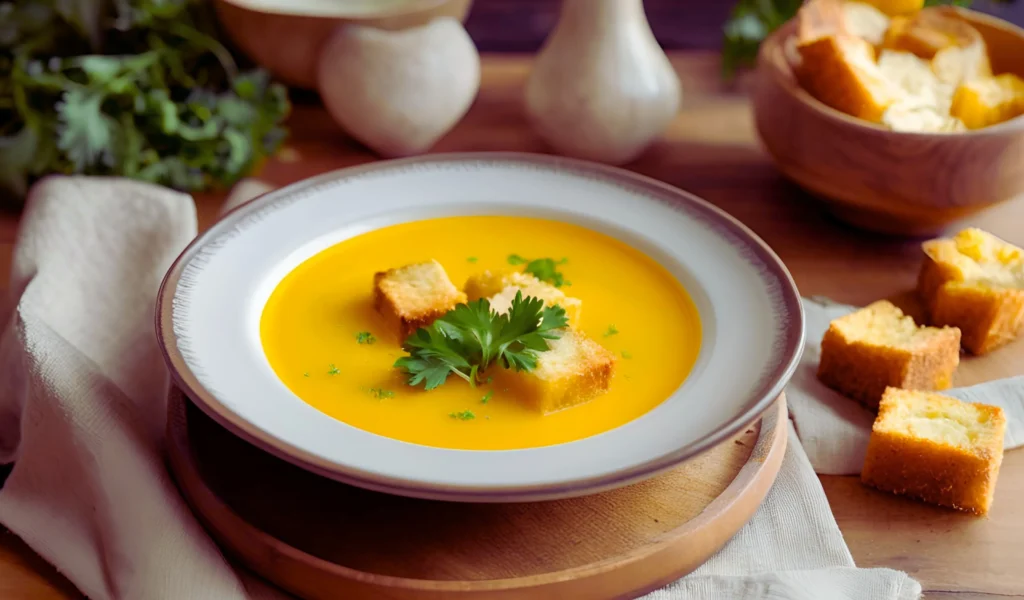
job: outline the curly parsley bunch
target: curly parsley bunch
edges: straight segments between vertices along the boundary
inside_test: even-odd
[[[208,3],[201,0],[17,0],[0,3],[0,194],[20,200],[33,179],[51,173],[125,176],[188,191],[228,186],[250,172],[262,159],[276,151],[286,134],[281,125],[290,108],[285,87],[271,82],[264,71],[240,72],[228,50],[215,38],[216,25]]]

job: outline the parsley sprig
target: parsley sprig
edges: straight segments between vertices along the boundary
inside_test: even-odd
[[[466,304],[460,304],[426,328],[420,328],[405,341],[403,348],[410,354],[398,359],[394,365],[408,375],[408,384],[412,386],[423,384],[426,390],[431,390],[445,383],[449,375],[453,374],[475,385],[480,374],[493,364],[519,371],[529,371],[536,367],[538,354],[548,349],[548,341],[560,337],[559,329],[566,327],[568,321],[562,308],[558,306],[545,306],[542,300],[532,297],[523,297],[522,292],[518,292],[507,313],[500,314],[492,310],[487,298]]]

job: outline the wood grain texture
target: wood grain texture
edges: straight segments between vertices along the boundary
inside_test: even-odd
[[[922,257],[919,241],[869,234],[833,220],[818,200],[785,179],[759,144],[748,100],[741,94],[749,80],[736,88],[721,84],[718,57],[712,53],[679,53],[671,55],[684,89],[683,109],[659,143],[627,168],[693,192],[737,217],[766,241],[786,263],[803,295],[825,295],[842,302],[863,305],[882,297],[900,296],[913,289]],[[1024,597],[1024,534],[1024,502],[1024,449],[1005,454],[993,507],[986,519],[972,519],[864,488],[855,477],[822,476],[821,481],[852,554],[858,566],[903,568],[944,600],[993,597]],[[436,151],[507,150],[546,152],[545,146],[527,126],[521,108],[522,90],[530,64],[529,57],[501,55],[485,57],[481,92],[466,118],[438,144]],[[311,105],[298,105],[290,122],[292,137],[288,149],[264,168],[261,177],[278,186],[329,170],[375,160],[370,153],[342,135],[320,107]],[[1024,373],[1024,340],[982,357],[964,357],[956,377],[958,386]],[[1024,200],[999,205],[949,227],[949,231],[970,223],[1020,245],[1024,245]],[[0,537],[0,582],[23,581],[28,550],[8,537]],[[18,215],[0,216],[0,292],[5,291]],[[196,198],[201,228],[212,223],[225,196],[206,193]],[[77,597],[60,591],[68,585],[50,569],[40,569],[32,576],[59,598]],[[35,598],[34,587],[27,583],[4,598]]]
[[[772,35],[762,47],[754,109],[758,132],[782,171],[802,186],[824,197],[837,217],[861,227],[887,233],[916,235],[933,234],[951,223],[992,206],[1024,195],[1024,119],[1017,119],[985,129],[957,135],[897,133],[826,107],[800,88],[786,58],[785,44],[796,33],[793,21]],[[962,10],[961,14],[985,36],[995,72],[1015,72],[1024,76],[1024,64],[1018,59],[1024,50],[1024,31],[981,14]]]
[[[598,599],[630,597],[672,581],[699,566],[750,519],[774,480],[786,451],[787,413],[782,398],[769,409],[769,417],[701,456],[661,476],[625,488],[586,497],[538,503],[470,504],[417,500],[362,490],[313,475],[259,450],[227,432],[175,390],[169,397],[168,443],[169,464],[186,499],[223,548],[249,568],[305,598],[388,598],[407,600],[461,598],[477,600],[518,599]]]

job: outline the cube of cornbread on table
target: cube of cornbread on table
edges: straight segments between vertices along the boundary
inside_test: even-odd
[[[457,305],[466,301],[466,295],[451,282],[441,264],[435,260],[409,265],[374,274],[374,305],[395,335],[403,341],[420,327],[426,327]]]
[[[987,513],[991,505],[1003,454],[1003,443],[1006,421],[1003,411],[998,407],[966,402],[938,394],[888,388],[881,401],[878,416],[874,423],[861,476],[864,483],[875,488],[939,505],[980,514]]]
[[[897,307],[888,301],[882,300],[831,322],[822,340],[820,361],[817,374],[820,381],[829,387],[872,408],[876,408],[887,386],[923,390],[941,390],[951,387],[953,375],[959,363],[960,333],[956,328],[919,327]]]
[[[975,354],[984,354],[1013,340],[1024,332],[1024,251],[982,230],[971,228],[962,231],[952,238],[927,241],[922,246],[925,256],[918,280],[918,290],[933,324],[955,326],[962,331],[962,347]]]
[[[1002,74],[994,77],[980,78],[964,82],[955,90],[950,111],[951,115],[959,119],[970,129],[977,129],[1000,123],[1024,114],[1024,80],[1013,74]]]
[[[582,305],[581,300],[568,296],[558,288],[540,280],[533,275],[519,272],[497,273],[486,271],[468,279],[464,289],[469,301],[474,301],[481,298],[488,298],[492,309],[499,313],[508,312],[517,292],[522,292],[523,297],[534,297],[542,300],[546,306],[560,305],[565,311],[570,327],[578,327]]]
[[[539,353],[536,367],[529,371],[515,371],[511,369],[495,369],[494,384],[498,390],[507,390],[530,408],[540,413],[545,414],[587,402],[607,391],[610,385],[615,366],[615,355],[582,333],[566,328],[558,339],[548,341],[549,351]]]

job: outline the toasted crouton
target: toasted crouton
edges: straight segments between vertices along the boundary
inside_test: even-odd
[[[947,7],[932,7],[920,11],[912,16],[897,16],[893,18],[883,41],[883,47],[894,50],[910,52],[924,59],[931,59],[941,50],[951,47],[965,47],[980,44],[984,47],[983,39],[979,32],[955,11]]]
[[[911,53],[884,50],[880,53],[878,64],[883,76],[898,87],[902,93],[899,99],[888,107],[882,117],[882,123],[896,131],[934,132],[934,133],[963,131],[967,129],[961,121],[949,115],[954,86],[940,81],[933,71],[929,62]]]
[[[950,327],[938,328],[917,326],[912,319],[888,301],[882,300],[831,322],[822,340],[818,377],[825,385],[872,408],[876,408],[886,387],[895,387],[922,390],[941,390],[951,387],[954,373],[959,363],[960,330]]]
[[[881,490],[916,498],[930,503],[979,514],[987,513],[991,505],[1002,458],[1006,418],[1000,407],[965,402],[937,394],[887,388],[880,403],[878,416],[874,423],[861,476],[863,483]]]
[[[1024,114],[1024,80],[1013,74],[1008,73],[989,78],[983,78],[965,82],[958,87],[954,95],[950,112],[954,116],[960,119],[969,129],[976,129],[996,124]]]
[[[374,277],[374,306],[383,317],[397,337],[403,340],[421,327],[426,327],[457,305],[466,301],[466,295],[455,287],[448,277],[442,265],[435,260],[409,265],[376,273]]]
[[[924,0],[860,0],[875,7],[884,14],[891,16],[895,16],[906,15],[916,13],[921,10],[924,4]]]
[[[960,232],[953,239],[938,239],[925,242],[922,246],[925,256],[918,280],[918,291],[927,309],[931,323],[958,327],[962,332],[962,347],[975,354],[984,354],[1015,339],[1024,332],[1024,250],[979,229],[970,228]]]
[[[496,388],[509,388],[518,398],[532,409],[545,414],[587,402],[609,389],[615,366],[615,355],[580,332],[566,329],[558,339],[548,341],[550,350],[540,353],[536,368],[530,371],[516,371],[509,369],[496,369],[494,375]]]
[[[848,34],[838,33],[798,44],[800,63],[796,69],[796,76],[800,83],[810,94],[823,103],[844,113],[876,123],[881,122],[885,110],[899,98],[899,89],[885,78],[875,60],[873,46],[864,40]]]
[[[533,275],[517,272],[496,274],[487,271],[469,278],[464,288],[469,300],[473,301],[480,298],[489,298],[492,309],[500,313],[508,311],[518,291],[524,295],[538,298],[548,305],[561,306],[565,311],[570,327],[578,327],[582,305],[581,300],[568,296],[558,288],[538,279]]]

